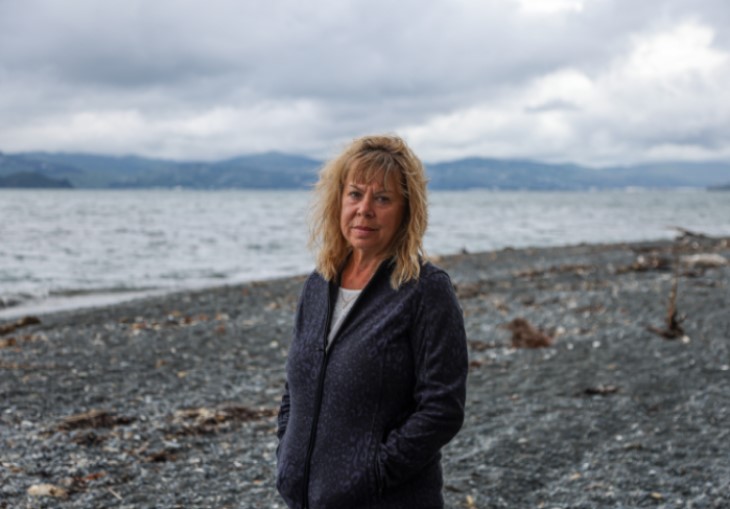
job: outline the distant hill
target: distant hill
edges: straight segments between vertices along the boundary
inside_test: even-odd
[[[633,187],[668,188],[679,187],[707,187],[726,182],[730,177],[730,164],[714,163],[672,163],[593,169],[571,164],[550,164],[531,161],[478,158],[469,158],[460,160],[428,165],[427,167],[433,188],[441,189],[489,188],[498,189],[567,190],[620,188]]]
[[[39,173],[31,172],[18,172],[0,178],[0,188],[71,188],[73,187],[67,179],[60,180],[51,178]]]
[[[595,178],[590,178],[593,171],[573,165],[553,165],[529,161],[488,159],[484,158],[469,158],[448,162],[427,165],[431,187],[438,189],[450,189],[455,190],[473,188],[488,188],[508,190],[525,189],[575,190],[590,187]]]
[[[248,188],[253,189],[299,189],[308,187],[316,181],[318,171],[323,162],[302,156],[273,152],[243,156],[215,162],[176,161],[129,156],[109,156],[90,154],[29,152],[20,154],[0,154],[0,178],[23,172],[37,173],[56,180],[66,180],[76,188],[167,188],[178,187],[198,189]],[[426,165],[431,189],[454,189],[486,188],[505,190],[570,190],[636,187],[666,188],[681,187],[707,188],[727,184],[730,180],[730,163],[686,163],[676,162],[596,169],[588,168],[573,164],[551,164],[525,160],[478,158],[468,158]]]
[[[244,156],[217,162],[184,162],[128,156],[121,157],[83,154],[33,152],[13,155],[4,155],[4,162],[0,157],[0,176],[21,168],[43,168],[43,173],[54,178],[66,178],[78,188],[129,188],[178,187],[204,189],[239,188],[301,188],[311,184],[316,180],[317,171],[323,162],[303,157],[275,152]]]
[[[77,168],[73,166],[67,166],[60,162],[51,160],[47,161],[35,158],[29,158],[23,155],[11,155],[0,152],[0,177],[6,177],[13,174],[22,173],[36,173],[57,178],[65,178],[78,177],[82,172]]]

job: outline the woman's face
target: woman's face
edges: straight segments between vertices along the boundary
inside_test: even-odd
[[[390,245],[400,228],[403,220],[405,208],[405,199],[401,193],[399,184],[395,175],[391,173],[387,182],[384,180],[385,174],[381,171],[376,174],[371,182],[356,182],[351,176],[346,180],[342,198],[340,225],[343,236],[355,250],[368,257],[380,257],[386,254]]]

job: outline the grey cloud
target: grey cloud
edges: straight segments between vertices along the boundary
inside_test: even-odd
[[[540,113],[556,111],[579,111],[580,109],[576,104],[566,101],[557,100],[543,103],[536,106],[532,106],[525,109],[526,113]]]
[[[592,77],[601,73],[630,48],[636,34],[692,19],[714,27],[717,48],[729,49],[730,8],[724,0],[669,0],[649,3],[624,0],[586,1],[583,11],[552,16],[522,16],[515,2],[503,1],[365,2],[299,1],[243,2],[231,0],[196,2],[166,0],[121,2],[30,0],[0,0],[0,133],[11,133],[17,147],[45,148],[43,140],[21,140],[11,122],[34,126],[62,122],[64,116],[86,111],[138,111],[150,120],[180,118],[180,124],[214,109],[241,109],[243,117],[257,105],[286,105],[304,101],[311,106],[313,131],[303,140],[298,116],[290,133],[281,132],[287,121],[278,119],[265,140],[266,125],[251,145],[227,135],[174,145],[162,127],[142,147],[130,143],[129,152],[173,146],[182,157],[186,149],[230,154],[253,147],[293,149],[315,155],[336,142],[371,130],[382,131],[422,125],[439,116],[485,104],[497,104],[537,78],[562,69],[577,69]],[[569,101],[550,101],[526,108],[527,113],[577,112]],[[601,118],[578,118],[575,125],[593,132],[618,130]],[[712,140],[719,123],[710,121],[697,130],[702,140]],[[47,140],[48,145],[84,148],[85,140]],[[519,140],[519,150],[541,152],[527,140]],[[451,145],[467,156],[470,147],[455,139]],[[636,139],[648,143],[643,123]],[[519,127],[504,129],[519,137]]]

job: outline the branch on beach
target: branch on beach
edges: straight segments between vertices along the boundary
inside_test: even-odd
[[[696,232],[679,226],[674,226],[670,228],[676,231],[680,234],[679,240],[686,238],[707,239],[713,238],[703,233]]]
[[[511,344],[513,348],[542,348],[551,346],[554,338],[532,326],[526,319],[518,317],[514,319],[509,323],[501,326],[512,332]]]
[[[678,291],[678,286],[680,274],[679,251],[675,243],[674,254],[674,268],[672,286],[670,291],[668,307],[666,318],[666,327],[662,329],[649,325],[648,330],[666,339],[686,338],[685,332],[680,323],[684,321],[685,317],[680,317],[677,308],[676,303]]]

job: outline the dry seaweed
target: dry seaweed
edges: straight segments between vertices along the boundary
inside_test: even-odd
[[[135,420],[135,417],[124,416],[120,416],[111,411],[98,409],[93,409],[86,412],[69,416],[65,418],[57,425],[57,429],[61,431],[66,431],[89,428],[111,428],[116,426],[129,424]]]
[[[7,324],[0,325],[0,335],[7,334],[16,330],[20,328],[32,325],[36,325],[41,323],[40,319],[34,316],[27,316],[17,320],[14,322]]]
[[[511,344],[513,348],[542,348],[551,346],[553,342],[553,338],[547,334],[539,330],[533,326],[524,318],[518,317],[502,327],[512,332]]]

